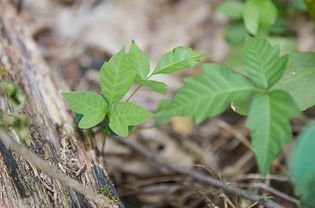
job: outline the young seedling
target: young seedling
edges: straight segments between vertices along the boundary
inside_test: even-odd
[[[304,83],[302,80],[308,81],[310,79],[314,80],[314,75],[310,76],[314,67],[314,60],[311,64],[303,61],[311,58],[315,59],[315,53],[294,53],[287,56],[279,56],[279,47],[271,45],[268,41],[263,38],[257,38],[247,37],[244,46],[245,69],[236,71],[221,65],[207,63],[202,65],[202,74],[187,78],[184,85],[169,103],[164,105],[156,116],[163,117],[169,117],[177,115],[184,116],[194,116],[198,124],[206,119],[221,114],[231,103],[234,110],[243,115],[248,115],[246,126],[250,129],[252,142],[253,147],[261,174],[266,175],[271,164],[280,151],[283,144],[291,140],[291,127],[289,122],[291,118],[300,116],[301,111],[315,104],[315,100],[314,96],[301,99],[301,96],[310,95],[305,90],[305,85],[315,85],[311,82]]]
[[[103,125],[106,135],[113,134],[124,137],[128,136],[129,128],[136,126],[141,124],[153,116],[153,114],[143,107],[133,103],[129,102],[132,96],[142,87],[147,87],[159,93],[167,93],[167,86],[165,83],[152,80],[149,79],[156,74],[169,74],[192,67],[199,63],[200,59],[206,55],[198,53],[187,47],[178,47],[162,56],[154,70],[150,74],[150,65],[148,55],[141,51],[134,41],[132,43],[129,51],[127,54],[124,48],[111,57],[110,61],[104,63],[100,70],[100,81],[101,93],[76,91],[70,92],[62,92],[63,96],[73,111],[80,115],[78,124],[79,128],[86,129],[99,125]],[[125,100],[124,98],[134,83],[138,83],[138,87]]]

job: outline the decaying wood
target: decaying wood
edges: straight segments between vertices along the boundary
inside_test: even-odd
[[[56,168],[52,167],[49,163],[32,152],[23,145],[20,144],[10,137],[8,130],[2,129],[4,130],[0,130],[0,139],[1,137],[0,146],[1,150],[0,151],[4,153],[8,153],[4,144],[12,150],[20,155],[21,157],[37,167],[44,173],[53,178],[58,180],[58,181],[79,193],[83,195],[85,198],[90,200],[105,208],[109,208],[116,207],[118,208],[110,198],[101,195],[94,191],[89,187],[83,185],[76,180],[65,174]],[[8,167],[13,167],[8,163],[5,165]],[[52,193],[53,189],[48,188]],[[12,173],[17,170],[11,170]],[[9,158],[12,160],[15,160],[13,158]],[[17,180],[16,183],[20,183]],[[13,173],[16,175],[18,173]],[[4,143],[3,145],[2,140]]]
[[[0,65],[2,69],[9,71],[9,78],[13,80],[15,84],[26,98],[25,113],[30,116],[31,120],[30,132],[31,134],[31,143],[28,148],[32,151],[46,160],[55,168],[60,170],[83,184],[94,188],[94,191],[104,188],[110,187],[111,194],[116,195],[112,185],[103,166],[103,160],[98,155],[95,150],[83,144],[92,139],[85,135],[79,134],[74,125],[72,118],[60,94],[60,86],[63,86],[62,81],[54,79],[41,57],[32,39],[25,31],[27,26],[19,19],[15,9],[11,5],[9,0],[0,0]],[[41,171],[38,167],[17,154],[2,143],[0,143],[0,207],[7,207],[11,208],[20,207],[103,207],[93,202],[88,200],[82,195],[74,191],[59,181]],[[9,112],[11,108],[5,97],[0,97],[1,112]],[[20,141],[17,135],[11,130],[11,138]],[[119,199],[113,200],[118,203]],[[122,207],[121,202],[118,206]]]

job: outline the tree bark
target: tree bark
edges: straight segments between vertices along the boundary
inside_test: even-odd
[[[0,0],[0,70],[5,70],[9,72],[9,77],[26,98],[24,111],[31,119],[30,131],[31,142],[28,148],[51,164],[55,168],[60,170],[85,185],[93,187],[96,191],[103,188],[107,189],[121,208],[123,206],[116,197],[116,192],[105,171],[102,158],[93,147],[93,137],[78,131],[74,124],[73,118],[60,94],[60,86],[66,86],[61,80],[56,80],[43,60],[33,40],[23,27],[27,27],[19,18],[9,0]],[[88,200],[82,195],[72,190],[54,178],[46,174],[33,164],[8,148],[4,143],[0,142],[0,207],[70,207],[103,207],[93,202]],[[10,113],[12,109],[4,95],[0,99],[0,112]],[[20,138],[10,129],[12,139],[19,142]],[[82,173],[76,176],[80,168]]]

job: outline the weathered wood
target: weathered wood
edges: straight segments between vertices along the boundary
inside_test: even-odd
[[[50,164],[71,176],[85,185],[89,185],[97,190],[105,186],[112,187],[112,185],[103,166],[103,160],[94,149],[82,143],[91,143],[93,138],[78,133],[67,107],[60,95],[60,86],[65,86],[62,80],[56,80],[51,74],[47,66],[42,59],[38,50],[30,35],[26,33],[23,27],[27,27],[18,17],[15,10],[8,0],[0,0],[0,66],[9,72],[9,76],[26,97],[26,103],[25,112],[31,117],[31,125],[30,127],[31,139],[30,149],[41,157],[50,162]],[[81,195],[71,190],[66,186],[53,178],[43,173],[35,166],[10,150],[0,141],[0,207],[8,207],[12,208],[21,207],[100,207],[99,205],[87,200]],[[1,97],[0,102],[1,112],[10,111],[10,107],[5,97]],[[86,170],[81,175],[76,177],[75,173],[79,168],[86,165]],[[11,138],[19,142],[19,139],[14,133]]]

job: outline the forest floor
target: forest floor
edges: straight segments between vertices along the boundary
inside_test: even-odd
[[[78,0],[40,0],[24,0],[20,15],[39,47],[53,74],[60,80],[64,80],[71,90],[84,90],[99,91],[98,71],[101,65],[123,46],[129,47],[131,40],[135,40],[141,48],[149,54],[153,67],[161,55],[179,45],[187,45],[199,52],[210,54],[204,61],[223,63],[232,48],[224,39],[224,28],[228,21],[214,10],[220,0],[156,0],[152,1],[140,0],[92,0],[88,1]],[[209,119],[198,126],[194,125],[193,119],[179,117],[172,120],[171,124],[155,126],[153,122],[148,122],[126,139],[138,142],[167,160],[179,165],[199,171],[223,181],[266,197],[270,196],[285,207],[297,207],[297,201],[288,174],[286,161],[290,151],[290,145],[285,146],[280,156],[275,160],[267,178],[262,178],[259,174],[245,124],[245,117],[238,116],[230,108],[222,115],[213,119]],[[221,190],[194,182],[184,175],[177,174],[163,168],[154,166],[152,162],[111,139],[107,139],[105,152],[106,166],[121,198],[128,208],[148,207],[152,208],[165,207],[193,208],[212,207],[250,207],[253,203],[237,196],[224,194]],[[131,100],[155,111],[160,101],[171,97],[182,84],[185,76],[199,73],[199,67],[169,76],[160,76],[156,78],[169,84],[168,95],[162,95],[142,88]],[[303,15],[293,22],[299,25],[299,29],[293,30],[299,50],[315,50],[313,26]],[[294,136],[300,131],[301,123],[293,121]],[[95,130],[95,138],[101,146],[102,134]],[[315,117],[315,112],[313,108],[306,113],[311,117]]]

